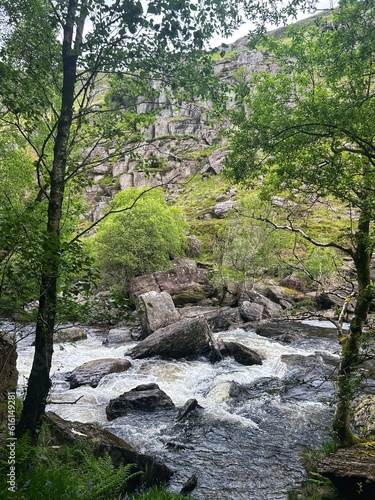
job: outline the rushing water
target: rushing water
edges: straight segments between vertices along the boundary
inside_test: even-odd
[[[176,471],[169,487],[173,491],[178,491],[186,480],[195,472],[198,478],[198,486],[191,496],[198,499],[255,499],[285,499],[287,490],[301,482],[305,476],[300,455],[306,447],[319,446],[329,437],[329,426],[332,416],[333,386],[329,379],[338,360],[337,352],[338,346],[334,336],[309,336],[287,345],[259,336],[252,330],[237,329],[217,334],[219,338],[240,342],[264,356],[263,366],[243,366],[228,358],[212,366],[205,358],[192,361],[167,361],[158,359],[134,360],[129,371],[104,377],[96,388],[85,386],[70,390],[62,375],[89,360],[121,357],[136,343],[102,345],[103,334],[92,329],[87,340],[55,347],[52,371],[54,381],[51,398],[54,402],[72,402],[83,396],[76,405],[49,404],[48,409],[66,419],[97,423],[124,439],[139,451],[150,454]],[[171,398],[178,408],[189,399],[196,398],[201,408],[190,414],[185,421],[176,423],[174,411],[127,415],[107,423],[105,409],[109,400],[140,384],[156,382]],[[33,351],[29,337],[18,343],[18,367],[20,374],[20,391],[30,370]]]

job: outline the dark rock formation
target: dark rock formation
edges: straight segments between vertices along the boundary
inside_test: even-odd
[[[375,498],[375,449],[373,444],[367,445],[360,445],[353,447],[340,449],[333,453],[322,457],[318,463],[317,472],[330,479],[341,494],[343,499],[352,500],[358,499],[371,500]]]
[[[193,474],[184,484],[180,491],[180,494],[183,495],[187,495],[193,491],[196,487],[198,483],[198,482],[196,474]]]
[[[195,399],[189,399],[179,411],[176,420],[179,421],[183,420],[184,418],[198,406],[198,401]]]
[[[82,385],[89,385],[92,387],[96,387],[104,376],[112,373],[119,373],[127,370],[132,366],[129,360],[121,358],[119,359],[106,358],[89,361],[76,368],[66,376],[66,380],[70,383],[70,389],[73,389]]]
[[[165,392],[161,390],[157,384],[151,384],[153,383],[140,385],[130,391],[126,392],[114,399],[111,399],[109,404],[106,409],[107,419],[111,421],[132,411],[143,411],[150,412],[160,410],[174,409],[175,407],[174,403]]]
[[[140,359],[155,356],[160,356],[164,358],[172,358],[176,359],[197,356],[208,352],[210,339],[209,332],[209,327],[206,320],[202,317],[181,320],[167,327],[158,330],[139,343],[127,353],[134,359]]]
[[[140,314],[140,320],[142,328],[142,338],[145,338],[157,330],[174,323],[180,320],[180,314],[176,309],[170,294],[166,292],[160,292],[150,291],[139,296],[138,301],[139,307],[143,314]]]
[[[151,486],[155,484],[161,484],[170,479],[173,473],[167,466],[153,459],[151,456],[140,454],[124,441],[106,430],[99,428],[93,424],[68,421],[62,419],[52,412],[47,412],[46,419],[50,427],[53,438],[53,444],[61,445],[65,443],[71,445],[78,441],[88,443],[92,446],[96,456],[103,456],[106,452],[110,456],[114,465],[117,466],[129,464],[135,464],[135,470],[144,471],[126,483],[130,490],[142,485]]]
[[[234,357],[235,360],[239,363],[248,366],[255,365],[253,364],[262,365],[262,359],[260,355],[254,351],[243,345],[239,343],[235,342],[224,342],[225,347],[229,355]]]

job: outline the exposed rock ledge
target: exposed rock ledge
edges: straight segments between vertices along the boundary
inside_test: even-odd
[[[52,434],[60,445],[62,443],[72,444],[78,441],[89,442],[93,447],[95,455],[102,456],[107,452],[111,458],[114,465],[117,466],[130,463],[135,464],[137,469],[143,472],[127,482],[129,489],[134,489],[143,485],[150,486],[154,484],[160,484],[169,480],[173,473],[167,466],[154,460],[151,456],[140,454],[124,441],[108,431],[100,428],[90,423],[73,422],[64,420],[52,412],[47,412],[46,417],[51,429]]]
[[[363,500],[371,500],[375,498],[375,445],[369,444],[367,445],[360,445],[349,448],[340,449],[335,452],[324,457],[319,461],[317,472],[330,479],[340,492],[343,499],[353,500],[357,498]]]

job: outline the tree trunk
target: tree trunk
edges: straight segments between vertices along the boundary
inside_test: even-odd
[[[356,268],[358,285],[358,297],[352,321],[351,321],[348,333],[341,336],[340,341],[342,348],[340,363],[338,373],[338,382],[337,405],[333,423],[333,429],[338,440],[339,445],[343,447],[355,444],[358,440],[350,428],[351,406],[355,391],[355,373],[360,361],[359,353],[362,337],[363,326],[366,320],[372,299],[372,294],[370,288],[370,275],[371,253],[369,242],[370,222],[367,216],[361,214],[358,224],[358,229],[356,235],[356,248],[353,254],[354,263]]]
[[[77,50],[72,51],[77,6],[78,0],[69,0],[69,4],[66,19],[62,49],[63,75],[62,101],[54,147],[54,155],[52,167],[50,174],[50,185],[46,239],[41,258],[42,267],[41,282],[36,329],[35,352],[20,422],[17,428],[18,437],[28,432],[35,438],[41,415],[44,413],[48,394],[51,386],[50,372],[53,350],[53,335],[55,323],[57,304],[57,286],[60,268],[61,253],[60,226],[65,185],[65,175],[68,143],[72,121],[77,67]],[[77,34],[82,32],[77,27]],[[82,27],[85,19],[81,19]]]

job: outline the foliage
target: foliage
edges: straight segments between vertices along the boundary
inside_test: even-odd
[[[373,222],[375,215],[375,208],[373,187],[375,182],[375,125],[372,119],[375,109],[375,64],[373,56],[375,11],[373,1],[341,0],[329,24],[325,18],[318,18],[314,24],[288,32],[290,39],[289,43],[281,43],[271,38],[268,45],[280,67],[274,73],[255,74],[248,96],[243,101],[245,107],[233,115],[235,125],[231,134],[232,153],[228,160],[228,174],[232,179],[254,186],[261,180],[261,188],[266,198],[279,191],[286,192],[290,208],[286,212],[286,225],[266,217],[261,218],[273,227],[291,232],[318,247],[333,249],[351,258],[355,267],[358,286],[357,301],[348,333],[343,336],[339,323],[337,327],[342,350],[340,366],[338,370],[338,401],[333,426],[342,445],[347,446],[357,442],[350,428],[350,403],[354,397],[355,373],[360,362],[359,354],[363,328],[373,298],[370,275],[371,259],[375,244]],[[309,233],[308,221],[312,208],[333,198],[344,205],[343,217],[346,222],[346,228],[339,238],[321,235],[316,238]],[[302,214],[306,221],[306,225],[297,225],[296,221]]]
[[[9,451],[7,447],[2,448],[2,455],[0,461],[2,498],[13,499],[13,498],[34,500],[55,499],[68,500],[76,498],[91,500],[91,499],[102,500],[112,498],[117,498],[126,486],[126,481],[134,476],[133,465],[127,465],[116,468],[108,455],[96,458],[87,446],[77,444],[72,446],[65,445],[53,447],[48,444],[32,446],[26,435],[17,440],[15,460],[16,474],[16,487],[14,491],[10,491],[7,482],[7,473],[9,473],[9,465],[8,461]]]
[[[111,210],[116,212],[101,223],[97,234],[90,243],[90,247],[95,256],[103,285],[109,286],[118,291],[126,291],[130,281],[133,277],[170,266],[170,257],[182,255],[186,245],[185,226],[181,211],[166,204],[161,188],[148,191],[138,190],[134,188],[117,194],[111,205]]]

